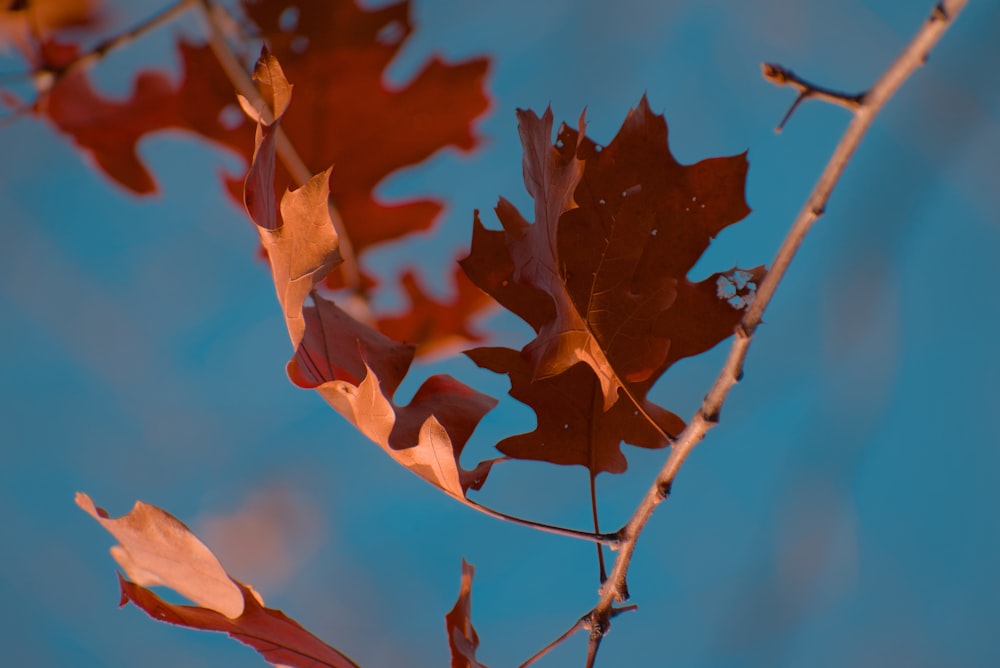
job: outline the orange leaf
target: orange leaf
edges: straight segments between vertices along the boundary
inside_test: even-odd
[[[465,501],[468,489],[481,487],[494,461],[485,461],[469,472],[459,464],[462,449],[481,418],[497,401],[442,374],[426,380],[408,406],[396,406],[392,397],[413,362],[414,346],[395,342],[376,330],[353,319],[331,301],[312,290],[339,263],[333,226],[326,209],[328,170],[294,192],[286,192],[281,201],[282,224],[274,220],[274,187],[267,179],[275,158],[274,133],[282,119],[280,114],[272,123],[260,122],[253,159],[245,187],[245,201],[266,248],[295,354],[287,366],[290,379],[299,386],[316,389],[336,410],[399,463],[457,499]],[[288,88],[273,57],[265,51],[258,62],[257,72],[266,71],[280,89]],[[312,306],[304,306],[311,295]]]
[[[96,507],[85,493],[77,493],[76,503],[100,523],[122,543],[112,549],[112,554],[135,583],[118,576],[122,596],[121,605],[132,602],[157,620],[194,629],[224,632],[255,649],[269,662],[295,668],[357,668],[356,664],[337,650],[323,642],[278,610],[267,608],[249,586],[230,578],[216,558],[186,526],[162,509],[137,501],[132,511],[119,519],[110,519],[104,510]],[[201,606],[174,605],[166,602],[142,585],[161,585],[168,586]]]
[[[478,635],[471,621],[471,587],[475,569],[462,558],[462,575],[459,595],[453,608],[445,617],[452,657],[451,668],[488,668],[476,659],[476,651],[479,645]]]
[[[138,500],[129,514],[112,520],[103,509],[96,507],[90,497],[83,493],[77,493],[75,502],[121,542],[110,550],[113,557],[132,579],[145,585],[161,585],[170,587],[187,598],[228,618],[235,619],[244,612],[244,597],[236,583],[230,578],[214,555],[185,525],[168,513]]]
[[[340,414],[399,463],[460,501],[465,501],[468,488],[480,488],[496,460],[483,461],[471,471],[462,468],[459,462],[462,450],[481,418],[496,405],[496,400],[471,388],[446,375],[433,375],[423,383],[407,406],[397,406],[392,397],[413,361],[414,347],[391,340],[375,330],[354,320],[332,302],[313,294],[314,305],[304,310],[305,334],[288,366],[289,378],[300,387],[316,389]]]

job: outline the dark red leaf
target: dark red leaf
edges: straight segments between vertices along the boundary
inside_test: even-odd
[[[623,396],[607,411],[602,410],[602,396],[600,384],[588,365],[579,363],[558,375],[532,381],[532,367],[518,351],[500,347],[472,349],[465,354],[481,367],[509,376],[511,384],[510,396],[532,407],[536,414],[536,428],[532,432],[508,437],[499,442],[496,447],[504,454],[517,459],[540,460],[562,465],[578,464],[596,472],[622,473],[627,469],[627,462],[620,448],[620,441],[646,448],[663,448],[668,444],[639,412],[631,400]],[[634,390],[646,410],[667,434],[676,435],[684,428],[683,419],[645,399],[645,388],[635,386]]]
[[[644,96],[610,144],[603,149],[585,136],[582,118],[578,130],[562,125],[555,145],[551,143],[552,115],[518,111],[524,158],[525,185],[535,202],[535,222],[529,222],[502,197],[496,209],[503,230],[487,230],[475,216],[471,254],[461,263],[472,281],[535,328],[537,335],[521,352],[492,348],[469,353],[479,365],[511,376],[511,394],[536,409],[538,428],[531,434],[506,439],[499,448],[510,456],[589,466],[592,472],[625,470],[625,461],[617,447],[620,440],[646,447],[662,447],[668,443],[642,415],[645,411],[667,435],[675,435],[684,426],[678,417],[645,400],[649,389],[676,360],[705,351],[732,334],[765,271],[734,269],[693,284],[686,276],[718,232],[750,213],[744,198],[746,155],[709,159],[690,166],[680,165],[669,152],[665,118],[652,113]]]

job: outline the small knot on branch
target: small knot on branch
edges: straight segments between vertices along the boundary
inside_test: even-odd
[[[629,600],[630,594],[625,576],[624,575],[616,589],[616,593],[614,599],[616,603],[623,603]]]
[[[657,488],[657,495],[661,501],[665,500],[671,495],[672,489],[673,480],[669,480],[664,482],[658,483]]]
[[[945,8],[943,3],[939,2],[934,8],[929,19],[931,22],[938,21],[949,21],[951,17],[950,16]]]
[[[600,640],[606,635],[610,628],[610,622],[596,610],[590,614],[584,628],[589,628],[590,632],[589,636],[591,640]]]
[[[709,411],[702,409],[700,413],[703,420],[710,425],[714,426],[718,424],[720,420],[721,409],[717,407]]]

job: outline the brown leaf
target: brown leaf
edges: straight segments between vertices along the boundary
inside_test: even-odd
[[[734,269],[693,284],[686,276],[717,233],[750,213],[743,195],[746,170],[745,155],[709,159],[687,167],[678,163],[668,150],[666,120],[651,112],[645,96],[610,144],[602,149],[579,131],[562,125],[555,145],[549,144],[552,124],[550,111],[540,119],[531,112],[519,111],[526,187],[535,200],[535,223],[530,223],[502,197],[496,209],[503,231],[487,230],[475,216],[471,253],[461,264],[472,281],[535,328],[537,335],[519,354],[494,348],[471,352],[474,362],[511,377],[511,394],[535,408],[539,426],[533,434],[505,440],[499,448],[510,456],[590,466],[592,472],[625,470],[625,462],[617,446],[620,440],[647,447],[663,447],[667,441],[635,423],[644,410],[670,436],[684,426],[680,419],[645,400],[649,388],[677,360],[710,349],[733,332],[765,271],[762,267],[747,271]],[[600,386],[596,405],[590,388],[595,380]],[[591,368],[589,374],[576,368],[581,361]]]
[[[379,445],[396,461],[463,503],[469,488],[479,489],[496,460],[483,461],[472,471],[463,469],[459,462],[462,449],[481,418],[496,405],[496,400],[472,389],[447,375],[435,375],[425,381],[407,406],[397,406],[392,397],[413,361],[414,347],[391,340],[372,328],[357,322],[332,302],[314,294],[313,305],[304,309],[305,334],[288,366],[289,378],[300,387],[316,389],[334,408],[366,436]]]
[[[295,354],[288,366],[289,379],[301,387],[315,389],[343,416],[402,465],[454,497],[465,502],[468,489],[481,487],[495,460],[484,461],[471,471],[462,468],[459,461],[463,447],[482,417],[497,401],[464,385],[449,376],[433,376],[425,381],[407,406],[397,406],[392,398],[412,363],[415,347],[391,340],[373,328],[355,320],[333,302],[312,291],[341,260],[336,251],[337,240],[326,207],[329,170],[295,191],[286,193],[281,201],[282,225],[274,221],[274,186],[266,181],[275,158],[274,133],[282,119],[281,114],[271,123],[261,121],[252,163],[245,187],[246,206],[258,228],[265,246]],[[268,53],[263,52],[257,70],[266,69],[279,88],[284,89],[279,68]],[[303,306],[311,295],[312,306]]]
[[[121,605],[131,601],[155,619],[195,629],[224,632],[255,649],[269,662],[296,668],[357,668],[355,663],[338,651],[321,641],[279,610],[266,608],[250,587],[231,578],[208,548],[176,518],[159,508],[138,501],[128,514],[118,519],[110,519],[104,510],[96,507],[85,493],[77,493],[75,502],[121,542],[111,553],[135,583],[118,576],[122,595]],[[165,602],[142,585],[161,585],[168,586],[201,606],[176,605]]]
[[[620,441],[646,448],[661,448],[668,444],[638,411],[630,399],[624,396],[607,411],[602,410],[602,391],[598,380],[588,365],[579,363],[559,375],[533,381],[531,366],[518,351],[499,347],[470,349],[465,354],[479,366],[510,377],[512,397],[532,407],[536,414],[536,428],[533,432],[507,437],[495,446],[504,454],[517,459],[540,460],[562,465],[576,464],[587,467],[595,474],[601,472],[620,473],[626,470],[627,462],[620,448]],[[635,392],[646,410],[667,434],[677,435],[683,428],[685,423],[679,417],[645,399],[645,388],[635,387]]]
[[[255,67],[254,79],[264,82],[264,98],[268,105],[267,116],[271,121],[260,117],[247,101],[243,101],[244,111],[258,117],[255,147],[244,189],[244,202],[248,213],[258,228],[262,244],[271,266],[275,287],[284,315],[293,347],[298,346],[303,334],[302,308],[311,291],[342,261],[338,248],[338,240],[329,211],[329,180],[331,168],[313,177],[299,188],[283,195],[280,205],[282,216],[278,219],[274,185],[276,156],[275,137],[282,117],[290,102],[292,87],[285,78],[276,58],[264,47]]]
[[[244,612],[244,597],[240,589],[228,575],[211,551],[181,522],[161,509],[138,501],[129,513],[117,519],[111,519],[103,509],[96,507],[90,497],[83,493],[77,493],[75,502],[121,542],[111,550],[112,555],[130,578],[145,585],[162,585],[170,587],[187,598],[230,619],[238,618]]]
[[[453,608],[445,617],[452,657],[451,668],[488,668],[476,659],[476,651],[479,645],[478,635],[471,621],[471,587],[475,569],[462,558],[462,575],[459,595]]]

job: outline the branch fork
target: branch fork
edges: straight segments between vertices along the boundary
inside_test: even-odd
[[[776,128],[776,132],[781,132],[793,113],[804,100],[813,98],[844,107],[851,111],[858,109],[864,102],[866,93],[850,94],[840,92],[811,83],[799,77],[790,70],[780,65],[765,62],[762,66],[762,73],[765,79],[779,86],[791,86],[799,91],[798,95]]]

